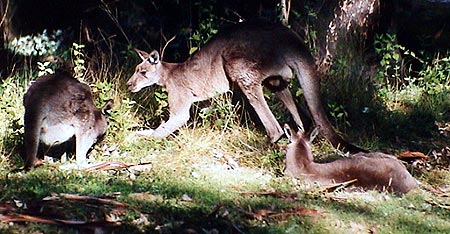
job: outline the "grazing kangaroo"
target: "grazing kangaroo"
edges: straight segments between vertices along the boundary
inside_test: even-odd
[[[188,121],[190,107],[194,102],[206,100],[218,94],[224,93],[230,89],[231,84],[236,84],[243,92],[258,115],[272,142],[276,142],[284,133],[282,128],[274,116],[264,98],[263,85],[275,93],[292,115],[294,120],[299,127],[303,125],[293,98],[288,88],[288,82],[296,75],[304,92],[304,96],[315,124],[321,127],[323,135],[336,147],[340,146],[351,151],[361,151],[360,149],[346,142],[335,132],[326,115],[320,99],[319,85],[320,81],[317,75],[313,58],[297,34],[283,25],[257,21],[236,24],[221,31],[204,46],[183,63],[170,63],[161,61],[158,51],[147,52],[136,50],[142,61],[136,68],[134,73],[127,83],[131,92],[139,92],[142,88],[156,84],[165,86],[168,93],[168,99],[170,115],[169,120],[161,125],[155,130],[147,130],[139,131],[138,135],[147,136],[166,137],[178,129]]]
[[[35,167],[38,163],[37,156],[40,141],[48,146],[58,145],[68,141],[75,135],[76,159],[78,164],[86,163],[86,155],[90,147],[96,142],[98,138],[105,134],[107,130],[107,120],[104,113],[111,108],[113,104],[112,99],[100,110],[95,107],[89,86],[81,83],[70,75],[60,72],[56,74],[48,75],[40,77],[30,86],[24,96],[25,116],[24,115],[25,133],[24,137],[25,159],[25,168]]]
[[[356,179],[354,185],[365,188],[398,193],[405,193],[416,187],[418,183],[411,175],[400,161],[393,156],[382,153],[358,153],[349,158],[340,159],[327,163],[314,163],[311,146],[311,142],[317,134],[318,130],[317,128],[313,130],[310,136],[304,135],[302,130],[296,133],[291,131],[289,126],[285,125],[285,132],[291,142],[287,147],[286,158],[286,174],[293,177],[301,177],[323,184],[340,183]]]

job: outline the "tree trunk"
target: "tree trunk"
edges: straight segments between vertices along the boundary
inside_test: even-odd
[[[329,23],[326,35],[326,53],[323,60],[319,63],[319,68],[322,72],[326,72],[330,68],[333,63],[333,60],[337,52],[337,45],[353,39],[359,40],[364,44],[365,39],[367,39],[368,34],[371,30],[372,25],[378,21],[380,1],[378,0],[357,1],[349,0],[342,0],[335,9],[334,17]]]

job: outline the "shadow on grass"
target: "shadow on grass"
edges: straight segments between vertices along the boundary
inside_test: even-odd
[[[399,233],[448,233],[450,226],[441,224],[449,219],[442,212],[426,211],[405,208],[394,198],[385,204],[365,202],[353,202],[349,200],[342,202],[302,194],[295,200],[275,197],[254,195],[254,196],[243,195],[238,191],[222,191],[216,187],[194,182],[190,179],[175,178],[170,175],[144,174],[138,175],[135,180],[131,180],[124,175],[101,172],[95,173],[87,173],[79,171],[63,171],[51,166],[44,166],[25,173],[9,173],[4,171],[0,179],[1,203],[17,204],[18,201],[28,204],[28,209],[21,208],[16,211],[25,214],[33,209],[47,216],[80,220],[89,220],[95,214],[100,219],[114,210],[110,205],[96,205],[80,202],[69,202],[56,208],[48,205],[40,207],[33,204],[42,203],[42,199],[54,193],[82,194],[95,197],[110,194],[119,193],[117,199],[128,204],[121,216],[121,225],[112,229],[116,233],[200,233],[216,230],[220,233],[285,233],[285,229],[294,230],[298,233],[326,233],[333,232],[333,219],[348,223],[361,221],[370,227],[377,226],[382,230]],[[319,222],[313,217],[294,215],[279,220],[261,219],[244,215],[245,212],[255,212],[259,210],[270,210],[276,212],[281,212],[295,206],[306,207],[317,207],[328,212],[321,217]],[[78,229],[82,233],[91,233],[83,229],[67,226],[29,224],[11,226],[4,231],[23,231],[40,230],[46,233],[77,233]],[[155,199],[137,199],[129,194],[137,194],[146,193],[159,197]],[[144,215],[146,221],[140,224],[135,222]],[[420,199],[411,202],[418,202],[413,206],[419,206]],[[183,198],[187,194],[192,200]]]
[[[432,95],[423,95],[415,97],[413,101],[398,101],[399,107],[395,110],[389,110],[384,100],[382,100],[377,89],[369,77],[364,77],[360,74],[353,77],[341,78],[330,77],[322,82],[322,90],[324,103],[342,106],[343,110],[335,110],[339,113],[333,113],[334,110],[328,107],[329,118],[338,129],[348,135],[350,139],[354,139],[371,141],[375,140],[379,142],[379,145],[374,147],[401,149],[403,148],[425,152],[428,152],[437,147],[449,145],[450,140],[446,137],[440,134],[436,125],[436,121],[450,122],[450,111],[448,107],[450,104],[450,95],[448,92]],[[346,114],[337,119],[338,114],[345,111]]]

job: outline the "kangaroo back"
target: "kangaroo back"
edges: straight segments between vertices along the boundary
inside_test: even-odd
[[[360,153],[356,154],[351,158],[342,161],[348,161],[347,176],[352,177],[357,179],[355,185],[368,188],[380,190],[385,190],[390,192],[405,193],[413,189],[418,185],[417,181],[408,171],[401,161],[394,156],[378,152],[371,153]]]

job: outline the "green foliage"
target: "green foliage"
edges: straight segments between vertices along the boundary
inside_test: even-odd
[[[190,38],[191,47],[189,53],[189,54],[193,54],[197,50],[207,43],[208,40],[218,32],[218,18],[214,12],[214,6],[217,0],[209,0],[205,2],[200,0],[198,0],[193,3],[200,8],[199,18],[202,19],[197,28],[193,33]]]
[[[225,129],[228,127],[232,127],[236,126],[236,119],[237,114],[236,112],[237,106],[233,105],[231,101],[231,95],[221,95],[212,99],[211,104],[207,107],[205,107],[200,110],[198,115],[200,118],[203,126],[212,127],[218,129]]]
[[[46,29],[40,34],[34,35],[28,35],[21,37],[15,38],[7,44],[7,48],[12,51],[18,54],[26,56],[41,56],[54,55],[61,45],[62,37],[61,39],[62,30],[57,30],[49,34]]]
[[[70,48],[71,53],[71,57],[74,67],[74,77],[78,79],[82,79],[87,69],[85,65],[85,56],[83,50],[85,46],[81,44],[73,43],[71,49]]]
[[[403,54],[410,52],[403,46],[398,44],[397,39],[395,34],[383,34],[377,35],[374,42],[375,52],[381,57],[380,62],[380,66],[381,68],[377,75],[379,82],[383,82],[389,87],[394,88],[398,88],[399,85],[402,84],[402,68]]]
[[[313,55],[317,55],[319,50],[318,45],[318,28],[317,30],[318,12],[319,10],[314,7],[314,3],[309,2],[305,2],[301,10],[297,10],[292,8],[290,14],[291,14],[291,18],[298,22],[303,22],[304,26],[304,33],[303,40],[305,44],[310,50]]]
[[[340,129],[345,131],[346,128],[351,126],[350,122],[348,120],[348,114],[343,105],[328,103],[328,107],[331,116],[334,121],[334,125],[338,127]]]
[[[37,62],[38,76],[40,76],[52,74],[54,73],[54,67],[51,62],[46,61],[44,62]]]
[[[9,77],[3,81],[0,86],[0,94],[2,97],[0,100],[0,154],[2,154],[2,157],[7,156],[14,155],[17,149],[21,142],[24,130],[23,121],[24,110],[22,102],[22,97],[25,92],[23,87],[24,85],[23,81],[14,77]]]
[[[168,95],[166,90],[164,89],[166,88],[161,88],[160,92],[159,90],[158,90],[153,93],[154,95],[155,104],[156,108],[154,114],[155,112],[155,115],[159,116],[163,115],[164,112],[168,111]]]
[[[114,84],[107,80],[98,80],[98,81],[90,85],[93,95],[97,97],[97,101],[96,106],[101,106],[105,104],[108,100],[113,99],[115,84]]]
[[[430,63],[426,64],[425,68],[419,72],[419,77],[414,83],[418,86],[423,87],[424,92],[430,95],[437,95],[441,93],[448,92],[450,89],[450,52],[447,55],[441,58],[438,54],[435,59],[434,57]]]
[[[379,35],[375,43],[376,52],[381,57],[380,62],[380,68],[377,73],[378,81],[384,79],[384,83],[381,83],[378,94],[384,101],[389,109],[408,113],[412,108],[422,113],[428,112],[435,120],[442,120],[443,114],[447,112],[445,106],[448,106],[450,95],[450,57],[448,54],[443,56],[438,55],[433,58],[421,58],[413,52],[398,44],[395,35],[384,34],[386,35]],[[405,66],[406,62],[406,58],[416,62],[419,69],[414,71],[409,67]]]

